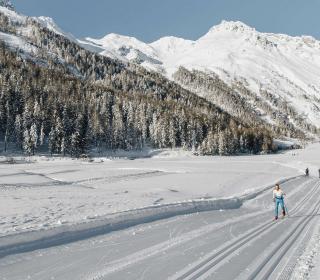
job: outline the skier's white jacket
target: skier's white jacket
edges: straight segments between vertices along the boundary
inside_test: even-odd
[[[282,197],[286,194],[280,189],[278,190],[274,189],[273,192],[273,199],[278,198],[279,199],[284,198]]]

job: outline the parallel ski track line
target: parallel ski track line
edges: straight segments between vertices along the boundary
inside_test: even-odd
[[[205,273],[212,269],[212,268],[218,264],[228,256],[232,254],[235,250],[239,249],[245,245],[254,238],[259,236],[262,232],[272,227],[276,224],[272,221],[270,221],[245,234],[241,237],[235,240],[235,241],[221,249],[217,252],[177,278],[173,277],[171,278],[178,280],[192,279],[193,280],[197,279]],[[314,193],[318,190],[319,184],[313,180],[309,184],[314,184],[312,190],[308,192],[308,194],[291,210],[290,215],[295,214],[301,205],[302,205],[308,200],[312,198]]]
[[[312,237],[313,229],[315,225],[313,224],[307,226],[309,227],[307,228],[304,236],[301,240],[299,245],[298,248],[294,249],[293,253],[290,257],[286,263],[286,264],[277,278],[277,280],[287,280],[292,279],[292,275],[298,263],[298,259],[302,256]]]
[[[320,208],[320,201],[318,201],[313,208],[309,216],[304,222],[299,224],[290,231],[286,236],[280,243],[280,244],[273,249],[264,260],[254,271],[248,278],[248,280],[252,280],[259,279],[264,280],[268,279],[277,266],[279,262],[290,248],[291,248],[294,243],[302,233],[305,228],[313,219],[315,214],[317,214]],[[268,263],[270,266],[263,274],[263,269],[265,268]],[[276,253],[280,250],[282,251],[275,258]]]
[[[102,230],[106,233],[105,230],[105,226],[99,226],[99,225],[92,229],[85,229],[80,231],[86,236],[80,236],[77,232],[74,234],[66,235],[62,233],[57,234],[62,237],[56,238],[58,239],[49,237],[48,239],[45,237],[38,240],[24,242],[17,244],[10,244],[1,248],[0,249],[0,259],[12,254],[22,253],[36,250],[55,246],[90,238],[95,236],[100,235]],[[118,230],[125,228],[120,225],[114,224],[110,224],[110,228],[113,230]],[[302,177],[294,178],[287,181],[298,180]],[[125,227],[133,226],[138,225],[133,222],[128,226]],[[0,237],[0,242],[2,238],[6,238],[6,236]],[[311,181],[304,182],[308,185]],[[151,219],[147,222],[155,221]],[[146,224],[146,221],[142,222]],[[263,191],[266,192],[267,190]]]

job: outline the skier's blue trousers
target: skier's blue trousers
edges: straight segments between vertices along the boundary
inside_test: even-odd
[[[278,217],[278,209],[279,205],[281,206],[283,213],[285,213],[284,202],[283,198],[276,198],[275,203],[275,217]]]

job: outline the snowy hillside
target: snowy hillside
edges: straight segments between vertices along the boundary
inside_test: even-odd
[[[173,75],[181,65],[189,70],[198,69],[208,74],[215,73],[225,82],[230,85],[240,81],[243,85],[258,97],[271,104],[278,100],[286,103],[307,124],[320,128],[320,84],[319,80],[320,66],[320,42],[309,36],[293,37],[281,34],[271,34],[261,33],[250,27],[240,22],[230,22],[224,21],[219,25],[212,27],[207,34],[195,41],[172,37],[166,37],[150,44],[143,43],[134,38],[111,34],[99,40],[87,39],[93,44],[98,45],[104,49],[101,53],[108,56],[120,58],[126,61],[136,62],[150,69],[160,72],[173,79]],[[264,97],[261,92],[267,93],[269,98]],[[303,128],[292,120],[291,123]]]
[[[4,7],[11,10],[14,10],[14,7],[10,0],[0,0],[0,6]]]
[[[77,39],[73,35],[63,31],[51,18],[45,17],[32,18],[42,26],[55,33],[63,36],[88,50],[116,60],[138,64],[149,70],[153,70],[164,75],[189,90],[203,97],[244,122],[253,125],[264,125],[274,132],[277,137],[285,136],[299,138],[305,134],[314,136],[320,132],[320,84],[318,77],[320,70],[320,42],[311,37],[292,37],[281,34],[271,34],[261,33],[250,27],[240,22],[230,22],[224,21],[219,25],[212,27],[207,34],[195,41],[172,37],[164,37],[149,44],[142,42],[135,38],[116,34],[109,34],[100,39],[89,38]],[[21,37],[16,38],[2,33],[1,38],[14,48],[18,46],[31,54],[35,53],[33,45],[28,40],[24,41]],[[25,23],[27,18],[0,6],[0,12],[4,13],[14,22]],[[25,28],[19,31],[30,38],[30,28]]]
[[[50,150],[51,153],[78,156],[96,151],[100,153],[105,149],[141,150],[145,147],[160,148],[177,148],[181,147],[204,154],[267,153],[276,149],[273,143],[274,136],[271,130],[263,124],[252,125],[243,119],[232,115],[207,100],[171,81],[162,75],[131,63],[126,63],[95,53],[112,44],[115,48],[121,46],[121,42],[125,40],[130,47],[119,49],[136,63],[146,62],[150,65],[161,65],[151,47],[141,44],[135,39],[114,35],[110,35],[98,41],[78,41],[71,35],[64,32],[49,18],[34,18],[23,16],[4,7],[0,7],[0,46],[1,50],[0,60],[3,66],[0,75],[0,85],[5,93],[0,96],[0,109],[5,107],[11,114],[0,114],[0,141],[4,142],[4,152],[13,149],[23,150],[27,155]],[[142,48],[144,52],[138,50],[133,47]],[[38,79],[34,79],[35,72]]]

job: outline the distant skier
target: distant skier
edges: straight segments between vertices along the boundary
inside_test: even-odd
[[[309,176],[309,169],[307,167],[305,171],[305,176]]]
[[[276,183],[275,188],[273,191],[273,200],[275,203],[275,216],[274,220],[277,220],[278,218],[278,209],[279,205],[281,206],[282,210],[282,218],[284,218],[286,214],[285,209],[284,200],[284,196],[285,194],[281,189],[279,184],[277,184]]]
[[[319,177],[320,179],[320,169],[318,169]]]

